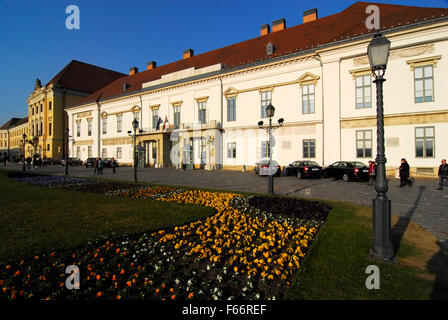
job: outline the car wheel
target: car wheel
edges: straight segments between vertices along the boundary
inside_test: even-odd
[[[344,173],[342,177],[342,179],[344,182],[348,182],[349,181],[349,177],[348,174]]]
[[[298,171],[297,176],[298,179],[302,179],[302,175],[300,171]]]

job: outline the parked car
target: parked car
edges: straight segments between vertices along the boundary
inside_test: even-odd
[[[346,182],[352,180],[369,180],[368,170],[368,166],[362,162],[352,161],[338,161],[323,169],[323,177],[332,177],[337,179],[341,179]]]
[[[13,163],[22,163],[23,161],[23,157],[14,156],[12,160],[13,160]]]
[[[67,164],[71,166],[78,165],[83,165],[82,159],[81,161],[79,158],[67,158]],[[65,161],[64,158],[62,161],[62,165],[65,165]]]
[[[93,167],[95,163],[96,159],[97,158],[88,158],[84,163],[84,164],[86,168],[89,167]]]
[[[45,158],[47,159],[43,159],[42,162],[43,165],[62,165],[62,161],[60,159],[56,158]]]
[[[313,161],[303,160],[301,161],[295,161],[288,166],[286,170],[286,173],[288,176],[293,175],[298,176],[296,177],[300,179],[303,178],[321,178],[322,176],[322,167],[317,163]]]
[[[112,167],[112,161],[111,163],[112,159],[110,158],[106,158],[102,161],[104,161],[104,167],[108,167],[108,168]],[[116,160],[115,159],[116,167],[118,167],[118,161]]]
[[[262,176],[266,176],[271,174],[271,170],[269,167],[269,160],[261,160],[261,161],[255,164],[254,172],[259,175]],[[274,174],[272,175],[279,176],[281,175],[281,168],[278,163],[277,161],[273,160],[271,162],[271,169],[276,171],[272,173]]]

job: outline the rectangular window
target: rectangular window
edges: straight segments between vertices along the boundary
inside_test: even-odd
[[[260,157],[262,158],[266,158],[270,157],[270,154],[269,141],[262,141],[261,144]]]
[[[117,147],[116,153],[116,157],[117,159],[121,159],[122,157],[122,149],[121,147]]]
[[[41,104],[40,107],[40,112],[43,112],[43,104]]]
[[[122,131],[122,115],[117,115],[117,133],[121,133]]]
[[[138,121],[140,121],[140,112],[135,112],[133,113],[134,119],[136,119]]]
[[[358,130],[360,131],[356,131],[356,156],[359,158],[371,158],[372,156],[372,130]]]
[[[50,151],[50,144],[47,144],[47,151]]]
[[[107,158],[107,149],[106,148],[102,148],[102,157],[103,159]]]
[[[180,106],[178,105],[173,107],[174,113],[174,129],[176,129],[180,128]]]
[[[79,122],[81,121],[77,122],[76,127],[77,125],[77,137],[80,137],[81,129],[81,122]]]
[[[152,128],[155,130],[157,128],[158,118],[159,118],[158,113],[158,109],[153,109],[152,112]]]
[[[434,127],[417,127],[415,130],[415,139],[416,153],[416,157],[434,157],[435,155],[434,149],[435,143],[435,131]]]
[[[49,128],[48,133],[50,135],[52,135],[52,123],[49,123],[49,127],[48,130]]]
[[[356,108],[369,108],[372,106],[371,99],[371,79],[370,75],[359,75],[361,76],[356,76]]]
[[[92,156],[92,146],[88,146],[88,158],[91,158]]]
[[[415,99],[415,103],[430,102],[434,101],[433,90],[433,65],[426,65],[428,66],[414,67],[414,77]]]
[[[206,148],[207,142],[206,138],[201,138],[200,143],[200,157],[201,161],[205,161],[206,159]]]
[[[91,136],[92,134],[92,120],[90,119],[87,120],[88,128],[88,136]]]
[[[103,117],[102,120],[102,134],[106,134],[107,132],[107,117]]]
[[[231,158],[235,159],[236,157],[236,142],[230,142],[228,143],[227,144],[227,158]]]
[[[81,157],[81,150],[80,146],[77,146],[76,151],[76,156],[74,157],[79,158]]]
[[[266,112],[266,108],[270,103],[271,105],[272,92],[270,91],[265,91],[261,92],[261,118],[267,118]]]
[[[236,97],[230,97],[228,98],[227,99],[227,121],[236,121]]]
[[[302,113],[305,114],[315,113],[314,90],[314,84],[310,84],[306,85],[302,85]]]
[[[205,124],[206,122],[206,101],[202,101],[198,102],[198,120],[200,123],[201,124]]]
[[[52,110],[52,101],[50,101],[49,104],[49,110]]]
[[[313,139],[309,139],[307,140],[303,140],[303,157],[306,158],[315,158],[315,140]]]
[[[157,146],[154,142],[152,145],[152,158],[154,161],[155,162],[157,158]]]

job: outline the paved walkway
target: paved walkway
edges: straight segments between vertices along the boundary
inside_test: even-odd
[[[436,190],[438,186],[438,179],[422,179],[416,180],[412,188],[407,187],[399,188],[399,179],[390,179],[388,195],[392,202],[392,212],[402,217],[405,221],[410,220],[415,222],[424,228],[430,231],[448,248],[448,187],[442,191]],[[192,171],[186,171],[169,168],[160,169],[150,168],[138,169],[139,181],[155,183],[208,188],[226,190],[267,193],[267,178],[258,176],[251,172],[215,171],[196,170]],[[375,195],[374,187],[361,182],[352,182],[346,183],[340,180],[326,179],[309,179],[299,180],[295,177],[285,177],[274,178],[275,192],[278,194],[296,196],[308,198],[321,198],[348,201],[370,206]],[[111,169],[105,167],[103,177],[133,181],[133,168],[127,167],[117,168],[117,174],[113,174]],[[69,173],[74,175],[93,176],[93,168],[77,167],[69,167]],[[30,171],[51,174],[63,174],[65,169],[61,166],[50,166]],[[9,165],[8,168],[15,169],[22,169],[17,165]]]

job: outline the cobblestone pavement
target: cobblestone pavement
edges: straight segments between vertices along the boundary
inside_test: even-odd
[[[448,248],[448,187],[441,191],[437,190],[439,181],[435,179],[417,179],[412,187],[399,188],[399,179],[390,179],[388,195],[392,202],[392,212],[403,218],[413,221],[434,234]],[[267,178],[256,175],[252,172],[220,171],[210,171],[200,170],[186,171],[169,168],[160,169],[152,168],[137,169],[139,181],[155,183],[238,191],[267,193]],[[304,179],[300,180],[295,177],[282,176],[274,179],[275,193],[285,195],[298,196],[308,198],[322,198],[353,202],[370,206],[375,195],[374,187],[362,182],[346,182],[330,179]],[[119,167],[116,174],[112,174],[112,169],[105,167],[103,177],[133,181],[133,167]],[[50,166],[43,168],[29,171],[53,174],[63,174],[65,169],[61,166]],[[69,167],[69,174],[93,176],[93,169],[82,167]],[[10,164],[8,168],[21,170],[21,166]]]

